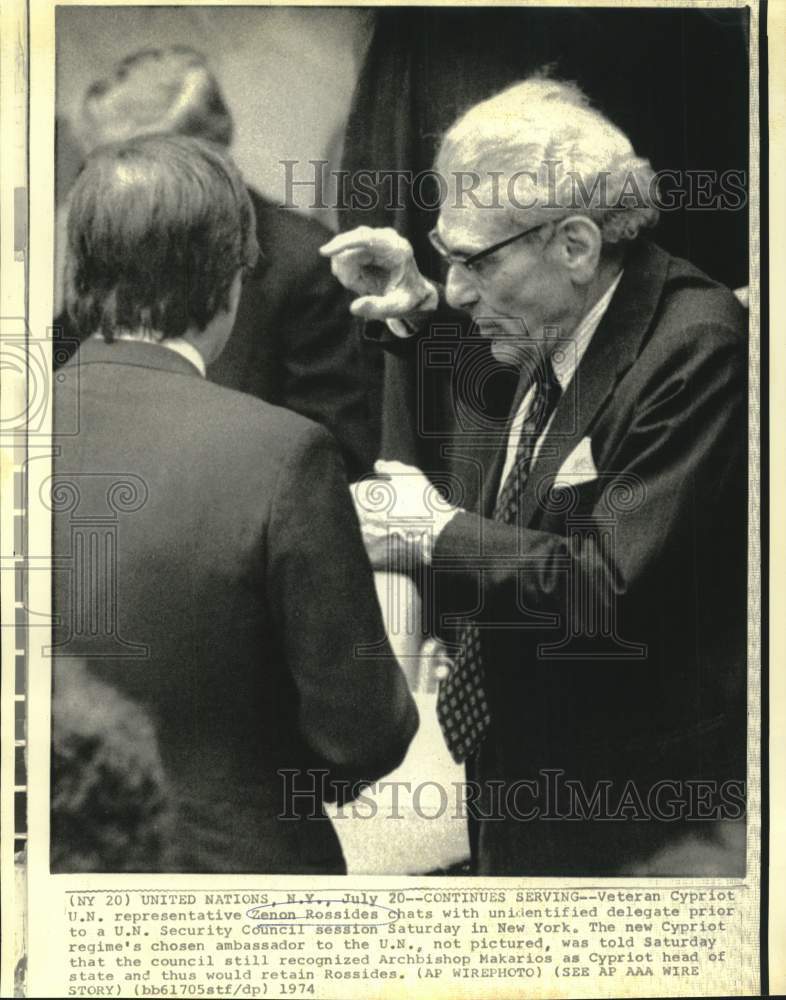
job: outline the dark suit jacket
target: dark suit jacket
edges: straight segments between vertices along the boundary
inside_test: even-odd
[[[340,445],[350,479],[369,469],[377,456],[379,432],[379,406],[365,352],[350,315],[347,294],[331,274],[329,263],[317,251],[333,235],[324,226],[291,210],[281,209],[249,188],[256,218],[257,238],[263,255],[257,268],[246,277],[231,338],[218,360],[208,368],[208,379],[294,411],[328,427]],[[55,322],[55,367],[67,360],[83,335],[74,330],[65,314]]]
[[[463,507],[436,540],[433,563],[438,630],[466,615],[480,622],[492,727],[469,774],[482,782],[499,781],[509,790],[518,780],[538,781],[539,797],[525,785],[502,819],[472,822],[479,871],[500,874],[583,874],[612,872],[641,862],[689,831],[710,832],[710,823],[660,822],[652,786],[665,779],[683,783],[679,792],[664,791],[665,798],[693,799],[693,815],[720,807],[719,819],[740,815],[739,789],[735,805],[717,798],[704,808],[684,782],[745,780],[745,746],[747,541],[747,345],[744,315],[731,293],[685,262],[644,241],[631,250],[620,284],[557,411],[521,494],[517,527],[492,520],[507,433],[458,434],[449,445],[453,471],[464,487]],[[609,810],[617,820],[589,819],[519,819],[536,805],[547,814],[545,771],[562,771],[559,781],[578,781],[589,803],[599,782],[612,781]],[[554,476],[586,437],[598,477],[554,491]],[[644,803],[618,813],[629,780]],[[573,804],[563,785],[554,814],[569,812]]]
[[[378,404],[370,391],[368,365],[361,340],[350,316],[348,295],[331,274],[329,261],[319,255],[318,250],[333,234],[318,222],[277,206],[249,188],[256,217],[258,242],[265,258],[255,272],[246,278],[235,325],[228,345],[208,371],[209,379],[293,410],[328,427],[339,442],[351,478],[369,469],[377,455],[379,427]]]
[[[53,490],[55,571],[56,654],[86,658],[92,670],[141,704],[154,719],[177,818],[177,837],[169,870],[199,872],[342,872],[344,865],[336,834],[322,811],[322,799],[337,796],[321,789],[321,776],[281,776],[281,770],[326,769],[335,781],[371,781],[397,767],[415,730],[418,716],[404,679],[387,644],[368,564],[338,451],[329,433],[299,416],[203,380],[188,361],[159,345],[89,340],[62,370],[55,401],[55,427],[61,429]],[[317,787],[317,794],[288,803],[283,790],[288,779],[299,792]],[[78,406],[78,433],[69,432]]]

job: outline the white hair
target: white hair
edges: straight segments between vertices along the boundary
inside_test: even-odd
[[[655,174],[647,159],[637,157],[627,137],[592,106],[577,85],[538,75],[516,84],[469,109],[445,134],[437,159],[437,168],[447,179],[458,172],[475,173],[490,179],[495,175],[506,178],[507,189],[502,192],[503,207],[520,222],[524,213],[528,222],[537,214],[546,219],[562,217],[568,212],[590,217],[599,227],[605,244],[634,240],[642,228],[656,224],[659,213],[656,205]]]

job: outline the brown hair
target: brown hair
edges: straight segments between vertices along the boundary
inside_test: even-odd
[[[219,310],[228,308],[230,290],[238,271],[254,267],[258,255],[253,208],[240,174],[225,152],[212,144],[181,136],[151,135],[100,148],[87,161],[70,195],[66,267],[66,302],[70,317],[83,337],[98,331],[110,342],[116,330],[155,331],[166,337],[180,336],[193,326],[202,331]]]

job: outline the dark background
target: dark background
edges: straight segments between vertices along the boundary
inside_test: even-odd
[[[547,65],[555,77],[577,82],[596,106],[628,135],[637,153],[650,159],[655,170],[748,171],[748,11],[742,10],[590,9],[390,9],[377,12],[375,29],[356,91],[345,143],[344,169],[430,169],[441,135],[465,108]],[[690,260],[713,277],[735,287],[748,284],[748,211],[664,211],[655,238],[665,249]],[[371,213],[343,212],[342,229],[360,223],[394,225],[414,241],[423,268],[431,268],[424,235],[435,224],[434,213],[409,211],[405,217],[381,209]]]
[[[346,170],[404,170],[416,173],[431,169],[442,134],[465,109],[546,66],[554,77],[575,81],[601,111],[628,135],[637,154],[648,158],[655,170],[738,172],[749,178],[749,15],[747,10],[518,8],[452,9],[416,8],[379,10],[348,118],[342,167]],[[381,453],[438,473],[445,465],[444,445],[454,424],[455,388],[437,372],[432,381],[418,369],[414,357],[368,357],[374,395],[381,397]],[[747,183],[740,210],[683,208],[664,212],[651,238],[671,253],[688,259],[712,277],[736,289],[749,283]],[[421,271],[439,279],[441,267],[426,238],[438,215],[410,204],[401,212],[386,208],[384,190],[372,210],[338,212],[342,230],[361,224],[393,226],[412,242]],[[517,378],[501,370],[487,384],[485,404],[491,417],[506,415]]]

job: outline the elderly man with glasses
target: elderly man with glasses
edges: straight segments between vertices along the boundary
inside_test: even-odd
[[[453,363],[456,430],[443,444],[452,472],[428,480],[429,471],[392,461],[376,463],[392,499],[382,510],[377,492],[358,486],[356,502],[368,551],[380,568],[405,546],[409,563],[420,567],[433,629],[445,641],[454,666],[441,681],[436,710],[449,750],[467,766],[467,809],[475,872],[500,875],[739,874],[744,870],[747,543],[747,344],[745,315],[730,291],[646,239],[642,232],[657,222],[654,172],[619,131],[572,85],[537,76],[470,109],[444,136],[436,165],[444,195],[432,243],[447,264],[444,289],[421,276],[408,243],[392,230],[361,229],[338,236],[323,248],[339,281],[355,292],[354,314],[387,323],[381,339],[392,351],[414,350],[423,368]],[[519,385],[505,423],[467,419],[489,373],[486,363],[457,372],[459,352],[488,339],[495,365],[516,368]],[[469,337],[444,318],[444,302],[472,319]]]

